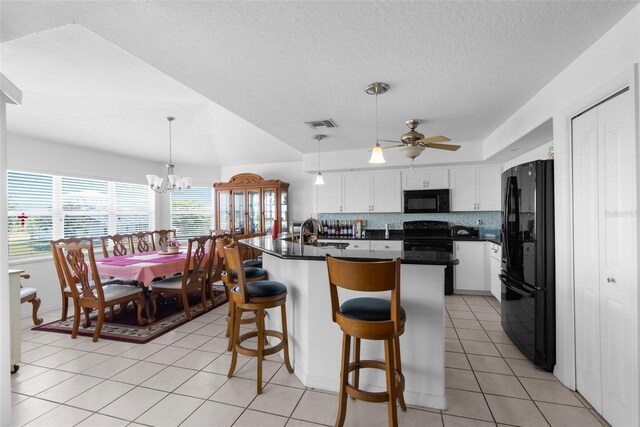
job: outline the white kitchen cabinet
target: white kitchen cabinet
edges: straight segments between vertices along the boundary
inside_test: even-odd
[[[325,184],[314,186],[317,196],[317,213],[338,213],[343,211],[343,178],[342,174],[323,174]]]
[[[445,189],[449,188],[449,170],[445,168],[436,168],[434,169],[417,169],[413,171],[403,171],[402,174],[403,179],[402,186],[403,190],[441,189]]]
[[[349,245],[346,249],[355,250],[362,250],[369,251],[371,248],[370,241],[366,240],[348,239],[318,239],[318,242],[323,243],[345,243]]]
[[[388,250],[399,251],[403,249],[403,241],[377,240],[370,241],[371,246],[371,250]]]
[[[501,299],[501,283],[499,277],[501,269],[501,245],[489,242],[485,246],[487,252],[485,256],[487,277],[485,278],[492,295],[500,301]]]
[[[500,182],[501,168],[498,166],[484,166],[480,167],[476,167],[454,168],[450,170],[451,206],[451,211],[497,211],[501,210],[500,199]]]
[[[371,175],[372,194],[371,199],[372,212],[402,212],[401,203],[402,199],[401,194],[401,176],[399,172],[378,172]]]
[[[490,289],[485,279],[485,241],[455,241],[454,244],[455,257],[459,260],[459,264],[454,267],[454,292],[469,292],[477,294],[489,294]]]
[[[344,212],[350,213],[367,212],[371,211],[371,176],[367,173],[356,173],[352,174],[345,174],[343,177],[344,187]]]
[[[343,178],[344,186],[344,209],[340,212],[351,213],[374,212],[401,212],[401,185],[400,172],[390,172],[362,173],[344,174]]]
[[[471,167],[466,168],[458,168],[450,170],[450,182],[451,186],[450,197],[451,198],[450,203],[451,211],[471,211],[476,210],[475,173],[475,168]]]

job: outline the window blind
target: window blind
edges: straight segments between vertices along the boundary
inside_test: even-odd
[[[147,186],[143,185],[47,175],[12,171],[7,172],[9,232],[9,260],[21,260],[50,254],[49,240],[62,238],[91,236],[95,238],[94,245],[100,248],[99,236],[119,233],[123,234],[150,230],[154,225],[154,200]]]
[[[52,238],[53,232],[53,177],[47,175],[31,174],[9,171],[7,175],[8,207],[8,246],[11,259],[21,259],[45,255],[50,252],[49,242]]]
[[[213,226],[213,208],[212,204],[213,196],[213,189],[209,187],[192,187],[188,192],[171,194],[171,228],[175,228],[180,239],[184,239],[199,236],[208,235]]]

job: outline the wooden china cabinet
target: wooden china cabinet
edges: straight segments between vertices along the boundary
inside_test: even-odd
[[[259,175],[248,173],[234,175],[228,182],[221,182],[213,184],[216,195],[216,230],[229,230],[235,235],[240,238],[258,234],[271,234],[274,220],[278,220],[278,232],[286,231],[289,225],[288,194],[289,183],[278,180],[265,180]]]

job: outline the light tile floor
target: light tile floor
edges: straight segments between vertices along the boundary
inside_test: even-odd
[[[147,344],[139,345],[103,340],[93,344],[87,336],[72,340],[66,335],[32,331],[28,320],[23,323],[23,362],[18,373],[12,376],[12,398],[14,425],[79,426],[290,426],[303,427],[334,424],[337,408],[336,394],[305,388],[294,375],[288,373],[278,358],[269,357],[264,366],[265,389],[261,396],[255,394],[255,359],[240,358],[235,378],[227,379],[226,374],[230,361],[224,336],[226,306],[222,306]],[[500,327],[499,301],[488,296],[446,296],[446,379],[449,408],[445,411],[411,408],[405,413],[399,411],[399,424],[405,426],[488,426],[503,425],[526,426],[609,426],[579,394],[568,390],[549,373],[536,369],[511,343]],[[386,405],[349,400],[346,426],[387,426]],[[58,318],[59,312],[43,314],[47,322]]]

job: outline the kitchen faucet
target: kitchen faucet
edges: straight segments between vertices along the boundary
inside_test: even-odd
[[[311,223],[315,225],[314,229],[316,237],[317,237],[319,233],[323,231],[323,227],[321,223],[316,219],[312,217],[309,218],[303,221],[300,227],[300,231],[299,242],[301,246],[304,244],[304,228],[306,224],[310,222]]]

